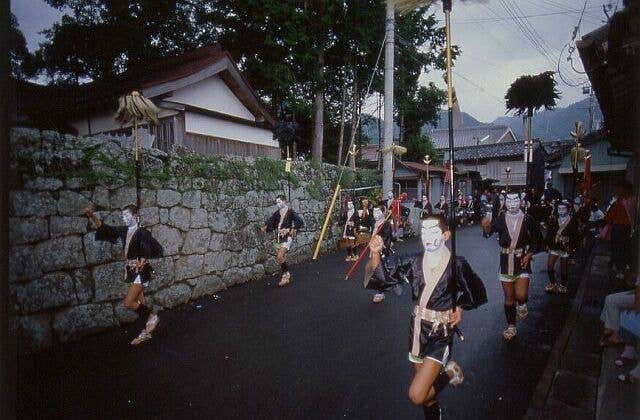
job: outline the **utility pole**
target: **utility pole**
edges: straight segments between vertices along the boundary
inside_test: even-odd
[[[385,58],[384,87],[384,138],[382,149],[389,150],[393,143],[393,105],[394,101],[393,97],[394,87],[394,33],[395,21],[394,17],[395,9],[395,0],[386,0],[386,19],[385,23],[386,27]],[[383,197],[388,191],[392,191],[393,173],[393,154],[390,150],[382,157],[383,163],[382,179]]]

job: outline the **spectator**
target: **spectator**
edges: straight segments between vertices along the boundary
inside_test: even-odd
[[[559,202],[562,200],[562,195],[557,189],[553,188],[553,187],[551,182],[547,182],[546,187],[543,193],[544,198],[548,202],[554,201]]]
[[[611,241],[611,267],[614,271],[617,279],[624,279],[624,272],[627,267],[629,254],[628,247],[635,221],[634,214],[634,208],[635,202],[634,198],[631,194],[631,186],[628,181],[624,180],[616,184],[616,193],[610,202],[606,212],[605,219],[607,223],[605,230]]]
[[[616,360],[616,365],[624,367],[625,359],[632,361],[637,359],[637,355],[640,348],[640,276],[636,276],[636,283],[634,301],[634,305],[632,309],[623,312],[620,316],[620,323],[622,336],[627,344],[622,354],[620,359]],[[618,379],[624,382],[640,382],[640,363],[626,374],[619,375]]]

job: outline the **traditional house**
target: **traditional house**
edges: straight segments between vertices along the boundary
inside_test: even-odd
[[[502,125],[492,125],[488,124],[486,125],[471,127],[463,127],[454,129],[454,147],[459,148],[473,146],[480,144],[496,144],[501,143],[501,144],[518,141],[512,130],[508,126]],[[448,129],[436,129],[431,131],[427,134],[436,148],[440,150],[448,149],[449,145],[449,136]]]
[[[113,119],[117,104],[117,97],[136,89],[160,108],[160,123],[146,127],[154,137],[154,146],[166,151],[176,144],[182,145],[201,153],[210,155],[231,154],[249,156],[267,156],[277,158],[281,156],[279,146],[273,135],[275,121],[257,94],[242,74],[230,54],[217,46],[206,46],[176,57],[160,60],[142,68],[133,68],[111,80],[97,81],[71,88],[62,89],[35,86],[22,82],[17,85],[15,119],[24,126],[30,118],[33,122],[43,121],[43,113],[65,121],[78,135],[111,134],[131,133],[131,125],[121,125]],[[33,101],[34,95],[40,96],[40,101]]]
[[[445,176],[445,168],[438,165],[428,165],[421,163],[405,161],[395,158],[394,163],[395,168],[393,181],[399,188],[400,192],[406,192],[410,199],[420,198],[423,194],[427,192],[430,200],[438,200],[441,194],[444,194],[445,188],[444,180]]]

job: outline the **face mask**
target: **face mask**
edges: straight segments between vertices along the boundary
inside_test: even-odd
[[[382,219],[383,218],[383,214],[381,210],[377,208],[376,207],[373,211],[373,215],[375,220],[377,221]]]
[[[136,220],[134,216],[128,211],[123,211],[122,216],[123,221],[124,223],[127,227],[131,227],[136,225]]]
[[[347,207],[349,210],[353,210],[354,209],[354,205],[353,202],[349,202],[347,203]]]
[[[421,235],[421,239],[425,252],[431,253],[436,251],[441,248],[444,241],[443,238],[443,233],[436,221],[429,220],[422,224]]]
[[[277,199],[276,202],[278,208],[281,209],[285,207],[286,206],[285,202],[280,199]]]
[[[427,197],[426,196],[422,196],[422,201],[427,201]]]
[[[387,196],[388,199],[393,199],[393,195],[392,193],[388,193]]]
[[[561,217],[566,217],[568,214],[568,208],[565,206],[558,206],[558,216]]]
[[[512,214],[517,214],[520,210],[521,200],[519,196],[515,195],[511,196],[507,196],[505,202],[506,207],[508,212]]]
[[[441,196],[440,198],[440,202],[445,202],[445,200],[444,196]]]

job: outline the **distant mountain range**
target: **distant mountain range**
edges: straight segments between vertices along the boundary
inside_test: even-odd
[[[544,110],[534,114],[532,122],[532,137],[547,140],[566,139],[570,137],[570,133],[574,128],[576,121],[582,121],[585,129],[589,129],[589,98],[580,101],[563,108],[557,108],[551,111]],[[523,124],[521,116],[508,116],[500,117],[489,123],[480,122],[468,113],[462,111],[462,127],[470,127],[491,124],[509,126],[519,140],[523,138]],[[368,117],[362,124],[364,134],[369,138],[371,143],[378,143],[378,119],[374,117]],[[440,111],[440,118],[435,129],[444,129],[448,128],[447,110]],[[595,129],[603,119],[602,114],[596,100],[594,106]],[[434,129],[431,125],[425,125],[422,130],[425,134]],[[398,137],[399,129],[396,123],[393,136]]]

